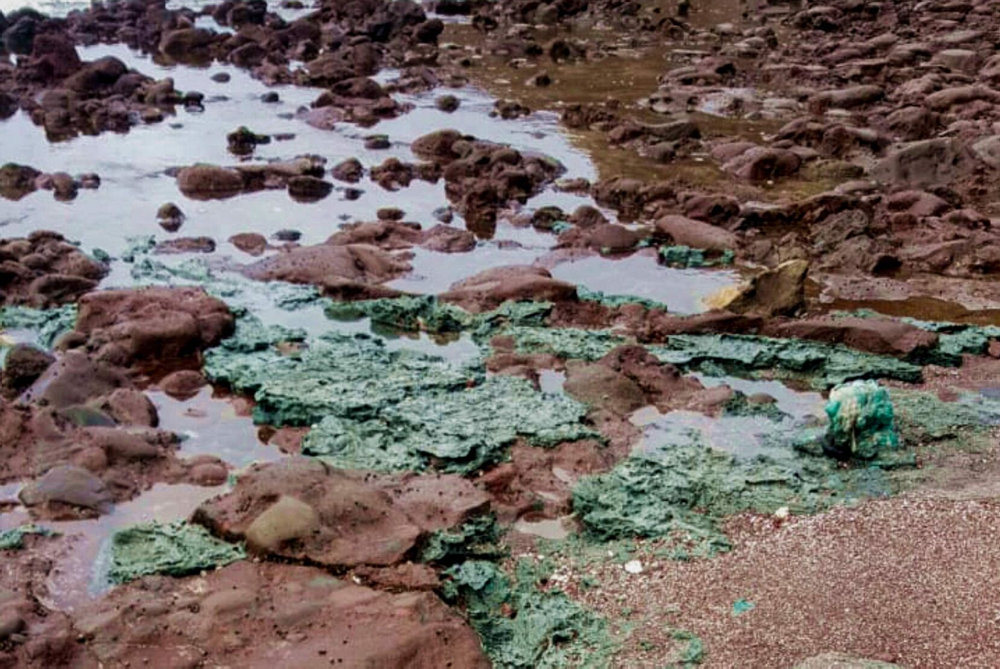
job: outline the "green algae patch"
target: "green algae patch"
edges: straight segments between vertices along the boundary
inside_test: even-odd
[[[26,524],[18,527],[3,531],[0,531],[0,550],[16,550],[24,547],[24,539],[26,535],[49,536],[53,536],[55,533],[48,529],[34,524]]]
[[[573,506],[588,535],[602,541],[632,537],[668,537],[688,546],[688,555],[707,556],[728,550],[730,546],[718,523],[724,517],[744,511],[771,513],[786,506],[796,513],[814,513],[836,504],[866,497],[884,496],[894,491],[892,483],[883,470],[875,466],[842,469],[832,459],[795,453],[740,458],[703,445],[687,444],[662,448],[654,452],[631,455],[609,472],[582,478],[573,490]]]
[[[5,330],[19,330],[30,331],[38,344],[50,350],[55,342],[61,335],[74,329],[77,316],[77,309],[75,305],[66,305],[50,309],[39,309],[24,307],[11,306],[0,308],[0,333]]]
[[[238,325],[237,336],[206,353],[205,372],[209,379],[253,396],[255,422],[276,425],[313,426],[303,443],[303,453],[322,458],[338,467],[384,471],[423,470],[431,467],[464,475],[505,458],[507,447],[520,437],[537,446],[553,446],[561,442],[599,436],[582,422],[587,408],[569,397],[539,393],[527,380],[504,376],[487,377],[481,361],[459,366],[438,357],[406,349],[389,350],[381,339],[362,334],[327,333],[289,348],[276,345],[287,340],[288,332],[250,327],[244,334]],[[268,338],[281,340],[268,344]]]
[[[136,525],[116,532],[111,539],[111,563],[108,577],[113,583],[121,584],[149,574],[162,574],[174,576],[183,576],[218,567],[246,558],[246,553],[242,544],[233,544],[215,538],[203,527],[181,521],[169,524],[147,523]]]
[[[888,391],[872,380],[854,382],[836,387],[831,390],[825,410],[829,419],[827,447],[830,453],[842,459],[857,458],[868,460],[878,457],[886,451],[893,451],[899,449],[899,438],[895,426],[893,406]]]
[[[799,378],[809,381],[813,387],[828,388],[854,380],[884,378],[916,383],[922,382],[922,370],[921,366],[891,357],[864,353],[839,345],[832,345],[793,339],[780,339],[748,335],[672,335],[664,345],[648,347],[663,362],[673,364],[685,370],[698,371],[711,375],[737,375],[765,371],[779,378]]]
[[[430,535],[421,548],[419,559],[423,562],[437,564],[454,564],[474,559],[485,560],[494,560],[504,557],[508,551],[500,544],[504,531],[497,521],[494,514],[486,514],[467,521],[453,528],[436,531]]]
[[[518,561],[513,578],[492,562],[472,560],[445,570],[444,596],[446,600],[463,604],[470,623],[480,636],[485,651],[495,667],[503,669],[554,669],[568,666],[593,668],[609,666],[612,656],[618,647],[605,620],[556,589],[541,590],[538,583],[547,575],[538,565],[526,560]]]
[[[735,253],[728,249],[721,252],[713,252],[681,245],[659,247],[659,255],[664,264],[672,267],[687,268],[706,268],[718,266],[727,266],[732,264],[735,258]]]

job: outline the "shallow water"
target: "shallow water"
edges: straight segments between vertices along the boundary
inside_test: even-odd
[[[38,524],[64,535],[73,543],[69,549],[64,551],[47,578],[49,598],[42,601],[44,605],[59,610],[71,610],[111,587],[107,579],[109,541],[114,532],[135,524],[154,520],[165,523],[188,518],[201,503],[225,490],[225,486],[203,487],[183,484],[177,485],[157,484],[137,498],[115,506],[111,513],[92,520],[44,522]],[[0,531],[17,527],[31,521],[25,509],[18,508],[0,515]]]
[[[368,129],[344,123],[331,130],[314,129],[295,115],[315,99],[320,90],[287,86],[269,88],[242,70],[223,64],[199,67],[163,64],[118,44],[78,48],[84,61],[112,54],[139,71],[158,79],[172,77],[178,90],[204,93],[205,111],[195,112],[178,107],[160,123],[133,127],[127,134],[107,133],[52,143],[23,113],[0,122],[1,161],[27,164],[46,172],[97,173],[103,182],[98,190],[81,190],[75,200],[61,203],[42,190],[15,201],[0,199],[0,237],[17,237],[38,229],[58,230],[90,251],[100,248],[118,257],[134,237],[153,234],[159,241],[179,236],[212,236],[218,249],[206,259],[242,263],[254,260],[225,241],[233,234],[253,231],[269,237],[281,229],[299,230],[302,244],[322,242],[347,222],[374,220],[378,209],[393,205],[427,228],[435,224],[434,210],[447,206],[443,185],[417,181],[397,192],[390,192],[366,179],[355,186],[364,191],[357,200],[346,200],[341,183],[329,198],[310,204],[294,202],[284,190],[262,191],[224,200],[200,201],[184,197],[166,170],[198,162],[231,165],[240,160],[227,151],[226,134],[245,124],[256,133],[294,135],[291,139],[258,146],[249,161],[288,159],[305,153],[322,155],[328,166],[355,156],[369,169],[391,156],[406,161],[415,160],[408,143],[432,130],[449,128],[561,161],[568,177],[594,180],[612,171],[648,170],[648,165],[621,151],[609,162],[607,142],[588,134],[570,133],[560,126],[557,113],[545,104],[527,118],[505,120],[489,117],[497,93],[472,86],[395,97],[415,106],[411,112]],[[166,522],[187,517],[204,500],[226,489],[160,484],[97,520],[44,524],[73,537],[71,549],[57,563],[48,580],[54,608],[71,608],[106,588],[107,542],[115,530],[150,519]],[[631,295],[663,302],[679,314],[703,311],[702,299],[739,279],[736,270],[685,270],[663,267],[648,253],[617,260],[596,257],[554,265],[554,276],[612,295]],[[177,401],[156,390],[149,393],[160,414],[162,428],[182,435],[181,456],[213,454],[236,468],[283,457],[279,450],[261,442],[251,418],[237,414],[232,403],[205,388],[189,401]],[[410,274],[389,284],[398,289],[422,293],[440,293],[457,281],[494,266],[537,263],[551,252],[556,236],[500,221],[491,239],[481,240],[474,251],[464,254],[443,254],[415,249]],[[244,280],[226,300],[246,308],[266,324],[304,329],[311,337],[326,331],[377,332],[391,349],[408,348],[438,355],[459,364],[481,357],[481,349],[466,335],[449,338],[385,331],[366,319],[350,322],[330,321],[320,301],[291,311],[277,306],[276,293]],[[634,87],[637,96],[646,95],[666,62],[661,54],[626,56],[606,63],[612,85]],[[548,189],[526,203],[525,210],[552,205],[570,211],[583,204],[594,205],[592,198]],[[0,500],[15,508],[0,515],[0,530],[28,521],[27,512],[15,503],[19,483],[0,488]],[[156,225],[156,211],[166,201],[178,204],[187,217],[179,233],[168,234]],[[132,275],[133,265],[115,259],[103,287],[130,285],[145,279]],[[564,535],[568,530],[560,521],[523,522],[518,530],[543,536]],[[566,375],[545,370],[540,380],[544,393],[560,393]],[[445,92],[457,96],[462,104],[452,115],[436,109],[435,99]],[[387,134],[393,145],[382,152],[363,148],[365,135]],[[82,5],[77,2],[33,0],[34,5],[60,14]],[[156,261],[173,268],[191,256],[155,256]],[[281,102],[267,105],[259,98],[267,91],[278,92]],[[199,26],[219,29],[209,17],[199,17]],[[212,74],[229,73],[228,83],[212,81]],[[384,82],[397,74],[383,70],[376,79]],[[11,0],[0,0],[0,11],[10,10]],[[578,74],[565,71],[566,83]]]
[[[171,431],[182,437],[179,455],[184,458],[199,455],[215,455],[238,470],[254,462],[267,462],[279,459],[283,456],[279,450],[261,443],[251,417],[238,414],[236,408],[224,398],[214,396],[211,388],[205,387],[194,397],[184,401],[174,399],[159,391],[148,391],[148,395],[158,411],[161,429]]]
[[[664,414],[649,410],[632,420],[644,428],[643,437],[632,449],[632,453],[650,455],[684,445],[702,444],[740,458],[750,458],[770,452],[781,454],[788,452],[787,444],[781,443],[782,437],[790,436],[796,428],[795,421],[788,420],[776,422],[761,416],[730,416],[712,417],[695,411],[674,411]]]
[[[650,299],[667,305],[670,311],[680,314],[698,313],[707,310],[704,300],[724,288],[740,281],[738,273],[731,270],[678,269],[657,264],[655,260],[645,255],[637,254],[625,259],[609,259],[601,257],[592,257],[560,264],[551,268],[553,277],[612,295],[624,295]]]

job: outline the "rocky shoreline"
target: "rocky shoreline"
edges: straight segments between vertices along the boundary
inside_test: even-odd
[[[0,178],[0,666],[591,667],[992,667],[1000,650],[987,591],[996,580],[1000,339],[1000,247],[991,223],[1000,218],[1000,57],[994,52],[1000,7],[986,0],[780,2],[571,0],[280,2],[253,0],[178,7],[160,0],[84,5],[53,17],[29,8],[0,12],[0,146],[10,147]]]

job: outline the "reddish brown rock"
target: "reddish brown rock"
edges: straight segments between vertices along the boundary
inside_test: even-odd
[[[439,669],[447,666],[477,669],[490,667],[474,631],[432,592],[385,593],[344,581],[314,567],[241,561],[205,575],[187,578],[152,577],[115,589],[107,598],[89,603],[74,615],[82,645],[107,666],[191,667],[200,664],[237,664],[250,667],[378,667],[388,669]]]
[[[377,247],[365,244],[321,244],[289,249],[245,267],[242,272],[250,278],[263,281],[272,280],[311,284],[319,286],[334,286],[345,281],[363,285],[377,284],[399,276],[410,270],[409,264],[404,260]]]
[[[228,241],[239,250],[254,256],[259,256],[267,249],[268,243],[266,238],[262,235],[258,233],[239,233],[230,237]]]
[[[258,553],[311,562],[337,568],[365,565],[385,566],[395,564],[405,559],[427,533],[450,527],[487,508],[486,498],[462,478],[451,476],[381,476],[334,469],[318,460],[300,457],[291,457],[276,463],[255,466],[241,476],[232,492],[202,505],[195,514],[195,520],[221,536],[246,539],[250,548]]]
[[[845,317],[836,319],[810,319],[779,324],[766,328],[765,332],[771,336],[804,339],[843,344],[852,348],[876,354],[906,356],[930,351],[937,345],[938,334],[895,320]]]
[[[159,386],[161,390],[172,398],[182,400],[188,399],[196,395],[207,382],[204,376],[201,372],[192,370],[179,370],[166,376],[160,381]]]
[[[522,300],[555,301],[576,300],[576,289],[574,285],[554,279],[548,271],[543,268],[531,266],[506,266],[487,270],[452,285],[448,291],[439,295],[440,300],[453,303],[473,312],[488,311],[509,300]]]
[[[667,237],[673,244],[688,246],[694,248],[715,251],[733,250],[737,244],[737,236],[722,228],[697,220],[677,215],[667,215],[655,221],[656,231]]]
[[[107,272],[107,267],[86,255],[55,232],[38,231],[32,233],[26,238],[0,240],[0,303],[25,305],[43,308],[74,301],[81,295],[95,288],[98,282]]]
[[[181,169],[177,174],[178,187],[185,195],[194,199],[224,199],[238,194],[245,189],[244,178],[238,171],[217,166],[200,164]]]
[[[133,365],[154,371],[186,364],[204,349],[215,345],[233,331],[234,319],[225,303],[208,295],[198,287],[150,287],[146,288],[113,290],[90,293],[80,300],[76,330],[86,336],[88,348],[96,352],[99,358],[127,366]]]

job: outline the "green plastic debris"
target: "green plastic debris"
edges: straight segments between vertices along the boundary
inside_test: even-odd
[[[713,252],[681,245],[665,246],[659,249],[659,255],[665,264],[672,267],[691,268],[702,268],[731,265],[735,258],[734,251],[727,249],[721,252]]]
[[[103,249],[99,248],[93,248],[91,254],[91,256],[96,260],[101,263],[106,264],[110,263],[113,259],[109,253]]]
[[[503,669],[553,669],[565,667],[607,667],[617,646],[604,619],[585,608],[557,589],[539,590],[538,583],[545,575],[538,566],[526,560],[520,560],[516,565],[514,578],[509,576],[493,563],[484,561],[468,561],[446,570],[443,593],[447,601],[464,603],[470,623],[480,636],[486,653],[496,667]]]
[[[51,536],[55,533],[46,528],[38,526],[34,524],[27,524],[4,531],[0,531],[0,550],[11,550],[24,548],[24,537],[27,535]]]
[[[756,605],[750,601],[742,598],[735,601],[732,607],[732,613],[734,616],[738,616],[748,612],[754,609]]]
[[[855,382],[835,387],[831,391],[825,410],[829,418],[828,437],[830,454],[842,459],[855,458],[870,460],[887,451],[899,449],[899,438],[895,428],[893,408],[888,391],[873,380]]]
[[[436,531],[426,540],[420,552],[420,561],[428,563],[443,564],[453,564],[473,559],[498,559],[505,555],[506,551],[500,544],[503,531],[494,514],[486,514],[469,520],[462,524],[453,528]]]
[[[671,635],[674,640],[684,644],[678,653],[675,660],[667,666],[678,669],[689,669],[702,663],[705,657],[705,651],[704,644],[698,636],[690,631],[677,629],[673,631]]]
[[[598,435],[580,422],[587,411],[583,405],[563,395],[545,395],[535,390],[526,380],[503,376],[487,377],[480,360],[461,367],[437,357],[405,349],[389,350],[381,340],[370,336],[329,333],[306,341],[298,352],[283,352],[272,346],[260,347],[260,337],[244,343],[238,336],[206,354],[205,372],[209,378],[255,397],[254,420],[271,425],[312,425],[302,451],[342,467],[385,471],[420,470],[433,466],[447,472],[469,473],[505,457],[507,447],[520,436],[541,447]]]
[[[0,331],[7,330],[24,330],[31,331],[34,335],[36,342],[47,349],[51,349],[55,342],[61,335],[74,329],[77,317],[77,310],[75,305],[66,305],[50,309],[37,309],[26,307],[11,306],[0,308]]]
[[[247,558],[243,544],[233,544],[215,538],[203,527],[181,521],[169,524],[151,523],[140,524],[116,532],[111,539],[111,563],[108,577],[113,583],[121,584],[145,575],[158,574],[181,576],[219,567]]]

